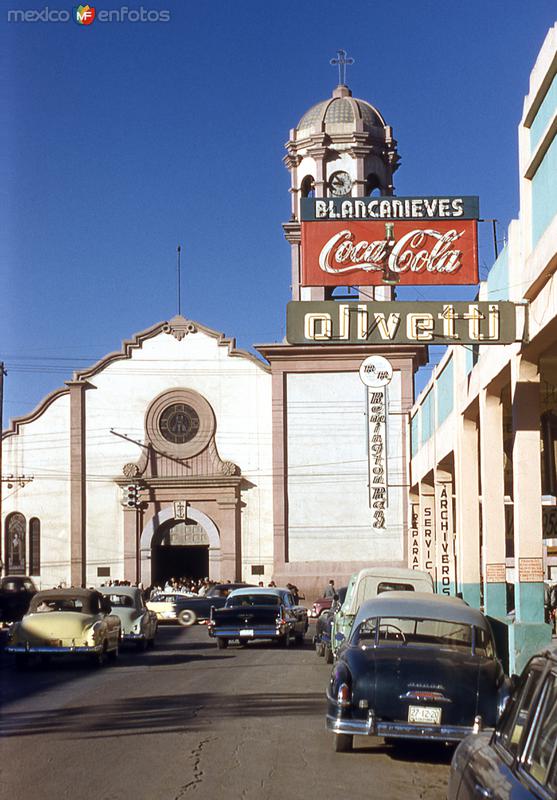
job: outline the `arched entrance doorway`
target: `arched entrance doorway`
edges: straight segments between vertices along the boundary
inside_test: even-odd
[[[211,518],[198,509],[188,506],[187,513],[187,520],[176,520],[174,516],[174,508],[171,506],[163,509],[151,519],[142,531],[140,543],[141,580],[145,586],[175,577],[208,577],[213,580],[220,580],[221,547],[219,531]]]
[[[185,579],[202,579],[209,575],[209,538],[203,527],[190,518],[184,521],[171,520],[159,527],[152,539],[151,548],[151,570],[152,582],[160,586],[165,584],[170,578]]]

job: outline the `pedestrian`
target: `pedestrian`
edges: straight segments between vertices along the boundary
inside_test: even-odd
[[[554,633],[556,628],[557,618],[557,584],[553,584],[550,588],[549,593],[549,614],[550,618],[549,621],[552,627],[552,632]]]
[[[336,593],[335,587],[335,583],[333,579],[330,579],[328,584],[324,591],[323,596],[329,598],[329,597],[333,599]]]

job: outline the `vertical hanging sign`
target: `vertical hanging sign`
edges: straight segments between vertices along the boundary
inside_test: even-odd
[[[420,531],[420,539],[422,559],[421,568],[430,573],[435,584],[436,579],[435,560],[435,498],[433,493],[424,494],[420,493],[420,517],[419,521]]]
[[[453,515],[452,482],[441,482],[435,484],[435,492],[436,550],[437,587],[437,594],[454,595],[455,591],[456,579],[454,544]]]
[[[391,363],[385,358],[381,356],[370,356],[362,362],[359,370],[360,378],[367,388],[366,406],[369,495],[369,502],[372,513],[372,526],[376,529],[385,529],[385,511],[388,505],[387,442],[387,419],[388,409],[387,405],[388,393],[387,387],[392,378],[393,370]]]
[[[423,569],[420,544],[419,517],[419,503],[410,503],[410,525],[408,533],[408,564],[409,568],[417,570]]]

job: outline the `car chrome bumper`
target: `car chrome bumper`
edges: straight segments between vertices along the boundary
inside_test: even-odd
[[[260,638],[274,639],[283,637],[286,631],[279,631],[275,628],[261,628],[253,629],[253,635],[241,635],[239,627],[234,629],[209,630],[210,637],[231,639],[250,640]]]
[[[460,741],[472,732],[472,726],[432,725],[419,725],[402,722],[378,720],[370,713],[366,720],[346,719],[340,716],[327,715],[326,725],[328,730],[337,734],[343,734],[386,737],[408,739],[421,739],[443,741]]]
[[[68,653],[89,654],[95,654],[103,651],[103,644],[92,646],[69,646],[37,645],[32,646],[22,645],[8,645],[5,649],[7,653],[16,654],[64,654]]]
[[[131,641],[144,640],[146,637],[144,633],[137,633],[129,632],[131,633],[126,633],[122,634],[122,640],[125,641]]]

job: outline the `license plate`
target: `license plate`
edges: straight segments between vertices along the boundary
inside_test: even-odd
[[[439,708],[423,706],[416,706],[410,705],[408,711],[408,723],[417,723],[439,725],[441,722],[441,709]]]
[[[252,629],[241,629],[239,633],[240,636],[250,637],[254,635],[254,630]]]

